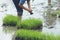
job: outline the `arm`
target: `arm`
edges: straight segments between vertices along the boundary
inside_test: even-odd
[[[30,0],[27,0],[28,8],[31,9],[30,2]]]
[[[21,8],[25,9],[26,10],[31,13],[33,11],[30,9],[30,2],[31,1],[27,0],[28,4],[28,6],[29,8],[27,8],[24,6],[23,5],[25,1],[23,1],[21,0],[18,6]]]
[[[29,11],[29,9],[20,4],[18,6],[28,11]]]

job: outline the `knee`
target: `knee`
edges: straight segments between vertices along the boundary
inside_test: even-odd
[[[19,3],[18,6],[21,7],[23,6]]]
[[[19,3],[18,6],[21,6]]]

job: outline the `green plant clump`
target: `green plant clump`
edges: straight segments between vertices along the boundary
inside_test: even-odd
[[[55,13],[52,13],[51,16],[54,17],[58,14]]]
[[[60,18],[60,9],[56,12],[58,13],[58,17]]]
[[[16,16],[10,15],[6,15],[8,16],[4,17],[3,22],[4,25],[11,26],[17,26],[17,28],[18,28],[21,29],[19,28],[24,29],[42,29],[42,20],[33,18],[24,20],[20,20],[20,18]]]
[[[58,14],[60,17],[60,10],[58,10]]]
[[[21,30],[17,30],[16,34],[16,38],[14,39],[19,40],[60,40],[60,36],[55,36],[52,34],[44,34],[41,32],[31,30],[27,30],[19,29]]]
[[[27,29],[39,29],[43,27],[41,27],[42,25],[42,20],[33,18],[30,19],[22,20],[21,23],[21,25],[19,25],[20,23],[18,23],[17,27],[18,26],[18,28]]]
[[[17,21],[20,19],[16,16],[10,15],[6,15],[8,16],[4,17],[3,22],[4,25],[9,25],[12,26],[10,25],[14,26],[15,25],[16,27]]]
[[[60,2],[60,0],[56,0],[59,2]]]

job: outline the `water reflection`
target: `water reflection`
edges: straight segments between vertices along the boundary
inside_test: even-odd
[[[52,8],[50,4],[49,3],[47,11],[44,17],[45,21],[45,26],[48,27],[53,27],[56,23],[57,16],[56,12],[51,9]]]
[[[6,33],[12,33],[16,31],[18,29],[16,27],[8,26],[3,26],[3,31]]]
[[[12,38],[15,32],[16,32],[16,28],[14,27],[5,27],[1,26],[0,29],[0,40],[12,40]]]

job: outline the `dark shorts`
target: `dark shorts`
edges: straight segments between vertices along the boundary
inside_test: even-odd
[[[17,10],[17,12],[21,12],[19,13],[18,14],[18,16],[22,16],[23,12],[23,9],[18,6],[18,5],[20,1],[21,0],[13,0],[13,4],[14,3]]]

